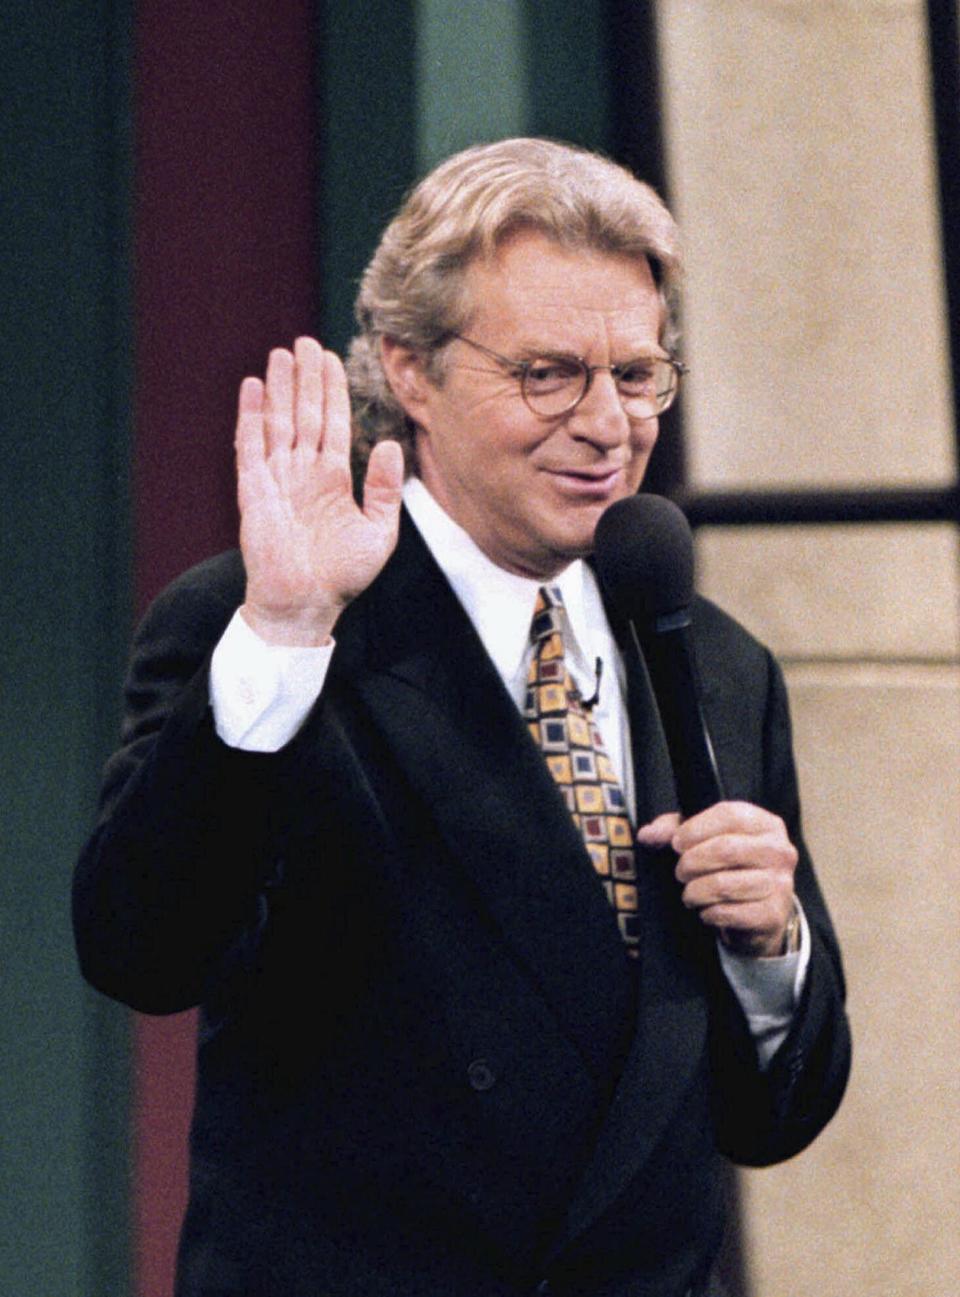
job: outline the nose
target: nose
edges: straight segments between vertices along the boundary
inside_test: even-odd
[[[597,367],[593,371],[587,392],[569,416],[568,431],[575,439],[588,441],[601,448],[608,449],[621,444],[631,437],[631,423],[623,408],[614,378],[608,369]]]

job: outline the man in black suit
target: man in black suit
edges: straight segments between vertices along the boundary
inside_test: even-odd
[[[454,1296],[675,1297],[705,1293],[722,1232],[722,1158],[759,1165],[791,1156],[811,1141],[837,1108],[850,1064],[839,953],[802,838],[783,683],[771,655],[706,600],[695,602],[694,631],[708,717],[729,798],[681,824],[655,703],[585,560],[604,509],[637,490],[679,377],[669,309],[679,263],[674,223],[654,193],[625,172],[588,152],[525,139],[467,150],[428,175],[388,228],[361,285],[348,391],[341,363],[309,338],[271,354],[265,380],[243,380],[237,430],[241,550],[192,570],[159,599],[137,634],[122,747],[108,767],[100,819],[76,869],[75,920],[82,968],[96,987],[148,1013],[203,1006],[189,1196],[177,1284],[180,1297]],[[351,491],[351,447],[362,489]]]

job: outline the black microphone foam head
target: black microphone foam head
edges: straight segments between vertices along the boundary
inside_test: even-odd
[[[684,514],[674,503],[662,496],[644,493],[618,501],[603,513],[596,528],[594,551],[600,583],[606,595],[619,615],[638,624],[650,623],[688,607],[693,597],[693,550],[691,530]]]

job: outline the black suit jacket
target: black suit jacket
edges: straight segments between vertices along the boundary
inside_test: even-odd
[[[722,1230],[720,1156],[761,1164],[792,1156],[816,1135],[839,1104],[850,1061],[840,961],[832,930],[803,845],[783,683],[771,656],[712,604],[697,601],[695,631],[707,712],[728,793],[781,813],[801,854],[796,884],[813,932],[813,955],[802,1006],[772,1066],[762,1074],[741,1011],[718,969],[712,939],[679,902],[670,852],[647,853],[641,864],[642,958],[630,968],[610,909],[547,769],[464,612],[406,517],[397,551],[378,580],[344,613],[325,690],[297,737],[273,756],[232,751],[216,738],[208,704],[208,657],[244,592],[240,557],[227,554],[187,573],[158,600],[139,631],[128,684],[123,746],[107,767],[101,817],[76,869],[75,922],[82,969],[96,987],[144,1012],[163,1013],[203,1005],[188,1217],[184,1226],[178,1293],[185,1297],[295,1297],[560,1294],[681,1297],[706,1269]],[[640,822],[675,804],[668,760],[643,670],[632,664],[629,697]]]

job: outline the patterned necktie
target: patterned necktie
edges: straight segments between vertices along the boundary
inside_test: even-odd
[[[633,835],[623,793],[603,745],[602,738],[566,668],[562,635],[563,603],[559,588],[539,589],[530,635],[535,647],[528,675],[524,716],[584,840],[585,846],[617,918],[629,957],[638,956],[638,930],[636,872]]]

